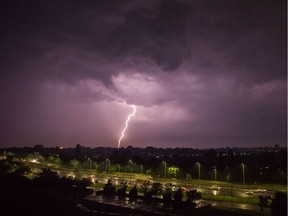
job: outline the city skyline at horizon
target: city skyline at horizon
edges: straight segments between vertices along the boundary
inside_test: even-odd
[[[133,146],[133,145],[117,147],[113,146],[90,145],[81,144],[78,143],[74,145],[46,145],[40,144],[21,146],[15,146],[17,145],[11,146],[1,146],[0,149],[26,148],[33,149],[45,149],[54,148],[62,150],[63,149],[75,149],[79,144],[81,148],[93,149],[102,148],[107,148],[123,150],[124,149],[128,150],[132,148],[133,149],[150,149],[150,148],[167,150],[170,149],[187,149],[204,151],[209,150],[235,149],[233,150],[238,149],[238,150],[245,149],[281,149],[286,148],[287,150],[287,145],[282,145],[278,144],[263,146],[229,146],[211,147],[195,148],[190,146],[186,147],[185,146],[179,147],[169,147],[149,146]]]

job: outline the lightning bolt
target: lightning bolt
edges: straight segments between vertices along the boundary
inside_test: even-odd
[[[125,123],[125,127],[122,132],[118,142],[118,148],[120,147],[121,141],[124,137],[125,135],[125,131],[127,130],[129,121],[130,121],[131,117],[133,117],[135,115],[136,111],[136,106],[134,105],[129,105],[133,108],[133,112],[130,114],[129,115],[127,118],[126,122]],[[123,102],[127,105],[125,101]]]

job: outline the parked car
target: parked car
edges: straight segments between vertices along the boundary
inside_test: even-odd
[[[254,194],[254,192],[252,191],[248,191],[247,190],[246,195],[251,196],[255,195]]]
[[[212,190],[220,190],[222,188],[216,185],[214,185],[213,187],[212,185]]]
[[[254,192],[259,193],[266,193],[266,189],[260,189],[262,188],[254,190]]]

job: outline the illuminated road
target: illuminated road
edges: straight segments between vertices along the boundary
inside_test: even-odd
[[[187,185],[188,186],[187,189],[196,189],[202,193],[217,195],[233,196],[244,197],[257,197],[261,195],[264,196],[273,196],[276,191],[269,191],[269,190],[265,192],[257,192],[256,190],[252,190],[248,188],[244,189],[243,188],[231,187],[230,188],[226,187],[220,187],[220,189],[216,190],[212,190],[214,189],[210,186],[207,186],[203,185],[194,187],[190,187]],[[249,192],[248,194],[245,192]]]
[[[185,188],[189,190],[196,189],[203,194],[211,195],[215,195],[215,199],[218,195],[221,196],[228,196],[232,197],[232,201],[228,201],[224,199],[219,201],[215,201],[212,197],[211,200],[205,200],[213,206],[220,207],[240,209],[252,211],[260,211],[260,207],[256,204],[245,204],[237,202],[233,202],[233,198],[234,196],[236,201],[237,197],[252,197],[257,198],[261,195],[269,196],[273,197],[276,191],[270,190],[265,191],[261,191],[253,190],[247,186],[247,188],[240,188],[233,184],[229,187],[225,186],[217,187],[211,185],[195,184],[184,182],[176,181],[176,188],[180,186]],[[122,182],[128,181],[132,185],[136,184],[135,176],[137,180],[141,178],[143,181],[148,179],[148,176],[144,175],[138,175],[134,173],[120,173],[116,174],[114,173],[110,174],[102,173],[96,173],[95,170],[81,170],[74,172],[73,169],[67,167],[49,164],[46,165],[46,166],[57,172],[61,176],[70,176],[81,179],[93,176],[94,181],[103,184],[107,183],[108,179],[111,179],[113,184],[118,185]],[[164,179],[158,179],[153,182],[159,182],[164,185],[171,181],[169,180],[165,181]],[[263,214],[267,215],[271,215],[270,209],[264,209]],[[34,167],[40,168],[43,164],[42,165],[33,163]],[[249,191],[249,194],[245,193]]]
[[[61,176],[72,176],[76,178],[86,178],[92,175],[94,176],[94,180],[100,183],[107,183],[108,179],[112,179],[113,184],[119,185],[121,181],[136,182],[135,178],[136,174],[132,173],[111,174],[101,173],[96,173],[95,170],[80,170],[74,173],[73,169],[61,166],[49,164],[45,166],[52,169],[57,172]],[[213,187],[210,185],[200,185],[188,183],[180,183],[176,182],[176,185],[184,187],[190,190],[192,189],[196,189],[200,192],[204,194],[221,195],[229,196],[244,197],[257,197],[261,195],[268,196],[272,196],[277,192],[272,190],[268,190],[265,192],[258,192],[248,187],[243,189],[244,188],[238,188],[233,185],[230,187],[221,187],[217,190],[213,190]],[[165,183],[170,182],[169,180],[165,181],[163,179],[155,180],[165,185]],[[40,167],[45,164],[34,164],[32,165]],[[147,176],[142,176],[142,178],[147,179]],[[141,177],[137,176],[137,179]],[[249,191],[249,194],[245,193]]]

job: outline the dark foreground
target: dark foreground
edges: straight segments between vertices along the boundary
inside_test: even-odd
[[[20,169],[13,172],[8,172],[10,168],[4,162],[0,168],[0,214],[6,216],[22,215],[37,216],[45,216],[62,215],[77,216],[100,215],[158,215],[167,215],[184,216],[188,215],[203,216],[242,216],[263,215],[259,212],[255,212],[240,210],[227,209],[205,208],[187,209],[177,205],[177,207],[172,209],[153,207],[148,210],[119,206],[112,204],[101,202],[96,202],[85,197],[93,194],[93,190],[86,188],[91,183],[85,179],[79,180],[63,177],[59,177],[56,173],[44,167],[32,180],[23,176],[26,170]],[[286,208],[280,208],[279,214],[274,214],[278,216],[286,215]],[[287,205],[279,205],[283,207]]]
[[[19,215],[39,216],[40,215],[44,216],[61,215],[77,216],[100,215],[177,215],[218,216],[228,215],[232,216],[255,215],[250,212],[235,212],[227,210],[222,210],[210,208],[211,209],[196,209],[192,211],[184,212],[180,210],[177,212],[158,213],[154,212],[129,211],[120,208],[116,209],[114,207],[107,205],[96,206],[92,203],[88,201],[81,201],[82,205],[79,205],[79,197],[86,195],[80,190],[74,190],[70,188],[69,190],[59,187],[51,187],[47,181],[46,185],[35,184],[28,179],[27,178],[14,175],[1,175],[0,182],[0,194],[1,214],[6,216]]]

